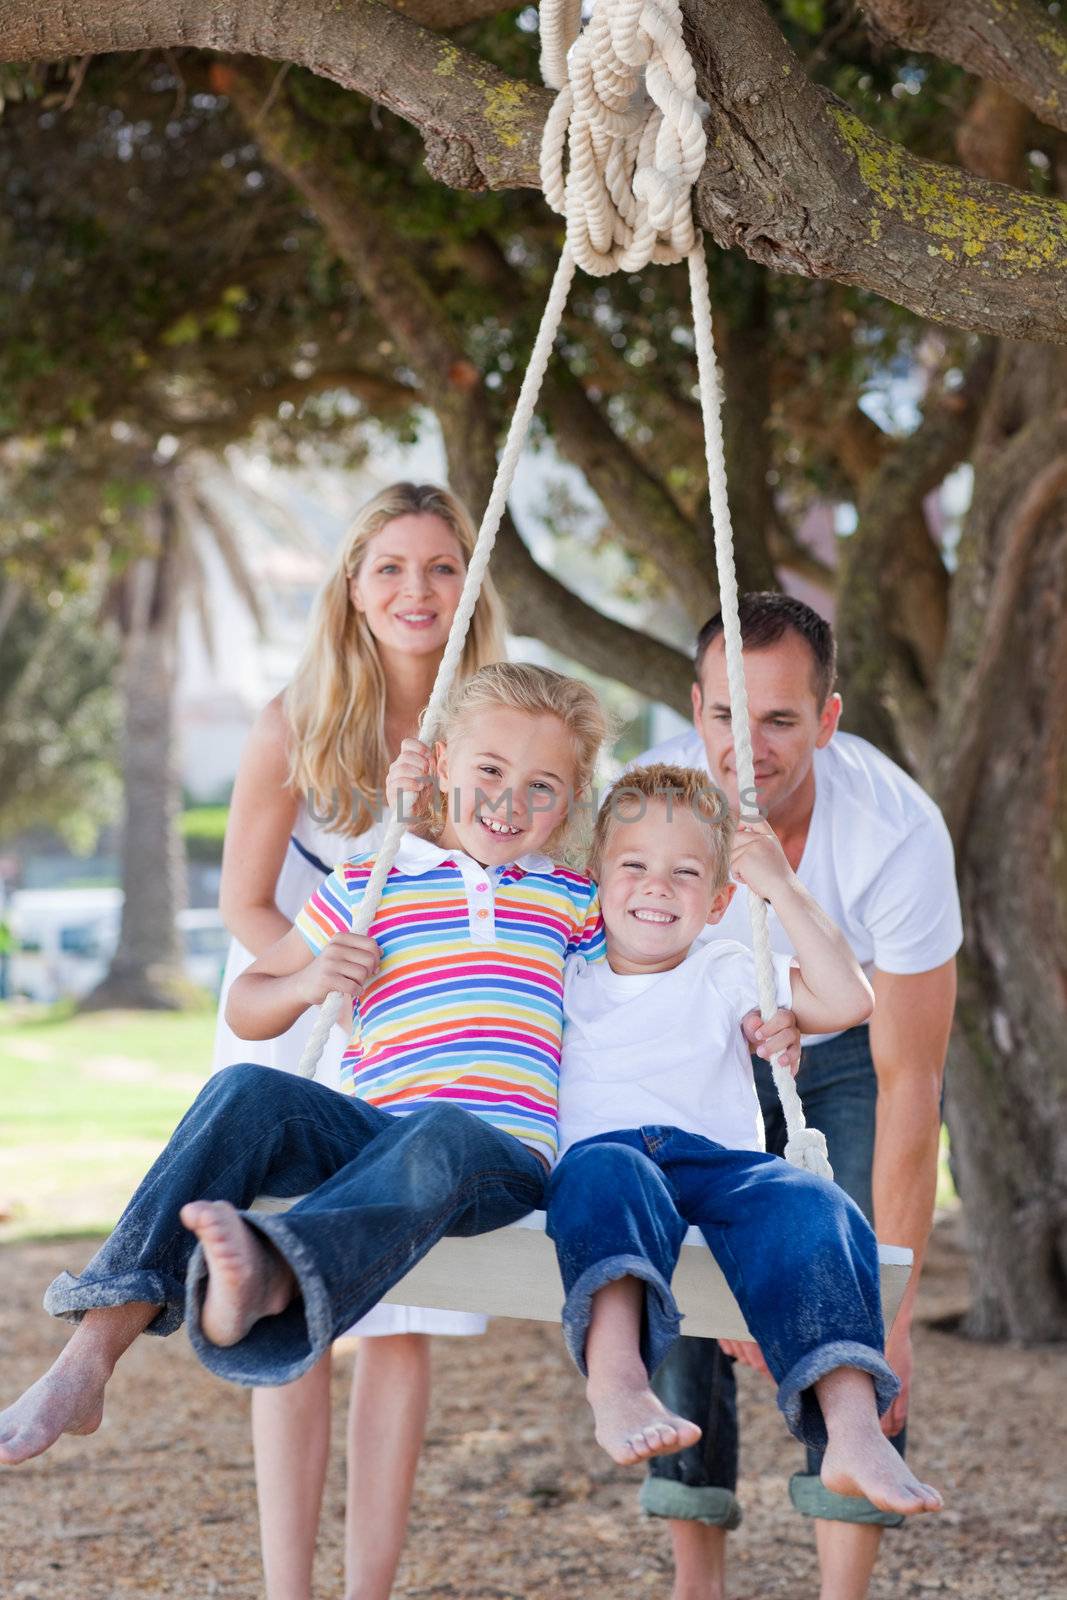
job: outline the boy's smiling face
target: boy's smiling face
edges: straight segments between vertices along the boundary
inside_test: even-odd
[[[634,802],[624,802],[610,828],[601,857],[599,889],[606,930],[609,963],[616,973],[649,974],[669,970],[681,964],[704,925],[719,921],[731,900],[735,885],[718,883],[709,824],[676,800],[669,810],[665,800],[647,800],[643,816]]]

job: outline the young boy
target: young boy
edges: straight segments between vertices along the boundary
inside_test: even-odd
[[[860,1211],[838,1187],[766,1154],[748,1052],[761,1036],[752,954],[729,941],[696,942],[703,928],[721,918],[735,889],[729,872],[773,905],[800,959],[775,957],[779,1005],[792,1006],[801,1032],[822,1032],[860,1024],[873,1008],[870,987],[845,940],[799,883],[771,829],[760,821],[733,826],[707,776],[693,769],[656,765],[634,770],[597,819],[589,870],[599,882],[607,939],[607,961],[568,963],[560,1104],[563,1157],[550,1180],[548,1218],[566,1292],[563,1336],[587,1383],[599,1442],[620,1465],[683,1449],[700,1437],[697,1426],[664,1410],[648,1380],[677,1337],[680,1319],[669,1284],[688,1225],[697,1224],[722,1268],[778,1388],[778,1399],[792,1432],[808,1443],[827,1446],[822,1475],[826,1487],[902,1514],[938,1510],[941,1497],[917,1480],[881,1432],[878,1420],[900,1387],[884,1358],[876,1240]]]

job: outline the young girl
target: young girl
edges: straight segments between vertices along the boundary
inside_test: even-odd
[[[220,998],[214,1070],[245,1060],[295,1072],[316,1015],[308,1010],[281,1034],[251,1047],[228,1027],[224,1012],[234,980],[291,928],[300,908],[332,869],[349,857],[377,846],[383,830],[374,815],[389,765],[429,697],[460,593],[476,534],[465,508],[448,490],[399,482],[381,491],[359,511],[315,603],[305,651],[291,685],[264,708],[245,747],[234,787],[223,861],[220,906],[233,938]],[[480,1334],[486,1319],[471,1314],[382,1305],[351,1330],[362,1339],[354,1369],[349,1419],[346,1569],[362,1600],[388,1600],[404,1535],[429,1398],[429,1334]],[[313,1563],[329,1450],[331,1360],[328,1356],[295,1385],[255,1390],[252,1402],[253,1436],[267,1600],[310,1600]],[[480,591],[461,667],[462,677],[505,655],[501,608],[489,579]],[[335,1089],[346,1034],[334,1028],[315,1076]]]
[[[188,1314],[194,1347],[210,1368],[246,1385],[287,1383],[312,1369],[337,1335],[368,1310],[444,1233],[476,1233],[506,1224],[542,1203],[549,1162],[555,1154],[563,964],[569,954],[597,955],[603,938],[595,891],[588,878],[554,864],[574,803],[589,787],[605,728],[604,714],[589,687],[543,669],[502,664],[482,669],[454,693],[435,755],[446,802],[422,835],[409,834],[367,938],[346,931],[370,869],[366,860],[345,864],[313,895],[292,930],[235,982],[228,1011],[238,1031],[274,1036],[335,988],[357,999],[355,1030],[344,1064],[353,1094],[339,1095],[315,1083],[250,1064],[228,1068],[205,1086],[110,1236],[80,1277],[62,1274],[47,1291],[46,1308],[80,1325],[51,1370],[0,1417],[0,1461],[18,1462],[47,1449],[62,1432],[91,1432],[101,1419],[105,1386],[116,1362],[141,1331],[169,1334]],[[304,1197],[283,1215],[251,1214],[244,1209],[260,1193]]]
[[[577,957],[567,968],[560,1108],[564,1155],[550,1182],[548,1216],[566,1292],[563,1321],[567,1345],[587,1380],[598,1440],[620,1465],[683,1449],[700,1438],[698,1426],[665,1410],[648,1381],[679,1334],[679,1314],[669,1285],[687,1227],[697,1224],[723,1270],[778,1386],[778,1401],[794,1434],[825,1452],[822,1483],[840,1495],[865,1496],[881,1509],[906,1514],[940,1509],[939,1495],[916,1479],[878,1425],[900,1386],[884,1359],[876,1239],[858,1207],[837,1186],[765,1153],[749,1051],[774,1025],[760,1025],[752,954],[729,940],[696,943],[700,932],[723,916],[734,890],[729,871],[775,907],[800,963],[775,957],[779,1005],[792,1005],[801,1031],[818,1032],[863,1022],[871,1010],[871,989],[846,941],[797,881],[772,830],[762,822],[740,824],[731,852],[732,822],[706,775],[693,769],[656,765],[633,769],[597,819],[590,866],[600,883],[608,958],[592,965]]]

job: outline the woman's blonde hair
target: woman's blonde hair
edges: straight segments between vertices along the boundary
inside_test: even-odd
[[[446,745],[474,718],[490,709],[505,708],[532,716],[555,716],[569,736],[574,764],[574,775],[569,802],[591,790],[598,756],[611,733],[611,723],[594,690],[589,685],[551,669],[529,664],[500,661],[483,667],[452,689],[444,708],[437,737]],[[567,817],[546,842],[546,850],[561,854],[570,840],[575,821],[575,808],[569,803]],[[426,831],[435,836],[444,825],[444,797],[436,790]]]
[[[382,490],[360,509],[339,551],[333,571],[322,586],[312,612],[308,642],[283,702],[291,732],[289,783],[300,794],[312,794],[329,816],[328,829],[355,835],[376,821],[375,803],[383,789],[390,758],[385,735],[386,679],[377,643],[363,615],[350,600],[349,584],[359,571],[370,540],[391,521],[406,515],[433,515],[445,522],[461,547],[466,565],[474,548],[476,531],[465,505],[449,491],[434,485],[399,482]],[[504,612],[490,577],[485,577],[474,613],[459,670],[464,678],[505,654]]]
[[[661,801],[670,808],[689,809],[707,827],[707,841],[712,860],[712,876],[715,893],[725,885],[730,875],[730,856],[734,827],[727,798],[703,770],[664,763],[651,763],[626,770],[598,810],[586,866],[589,876],[599,881],[604,852],[614,826],[644,815],[650,801]]]

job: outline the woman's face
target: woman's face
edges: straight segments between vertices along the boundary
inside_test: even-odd
[[[350,601],[364,617],[383,654],[394,652],[409,655],[439,654],[443,650],[464,583],[466,567],[462,547],[447,523],[435,514],[403,514],[384,525],[368,542],[359,570],[349,581]]]

